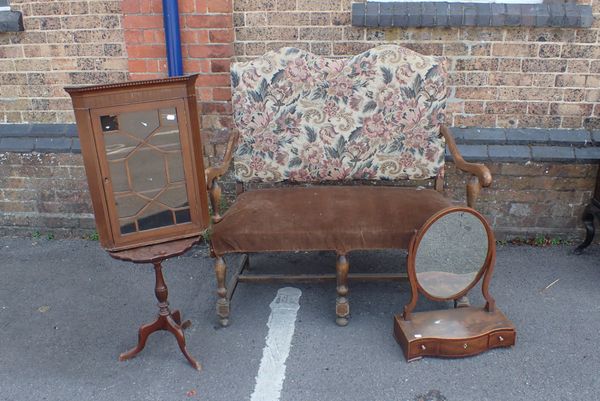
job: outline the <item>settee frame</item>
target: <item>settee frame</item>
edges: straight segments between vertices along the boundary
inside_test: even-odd
[[[336,321],[339,326],[347,325],[349,316],[348,287],[348,280],[365,281],[393,280],[398,281],[407,279],[407,273],[365,274],[350,274],[348,258],[345,252],[336,251],[336,267],[335,274],[297,274],[291,275],[246,273],[249,268],[249,256],[244,251],[240,262],[233,271],[231,278],[227,281],[227,267],[223,255],[216,252],[211,241],[211,256],[215,257],[215,269],[217,284],[217,312],[221,325],[225,326],[229,323],[230,303],[238,283],[243,282],[261,283],[266,282],[288,282],[286,283],[336,281]],[[488,168],[483,164],[466,162],[460,153],[449,128],[442,123],[438,125],[440,131],[432,132],[433,136],[442,138],[454,161],[456,168],[471,175],[466,184],[467,206],[474,208],[481,189],[492,184],[492,176]],[[208,193],[212,210],[212,223],[217,226],[224,218],[220,210],[222,191],[219,181],[229,170],[237,148],[241,140],[239,130],[231,133],[221,165],[206,168],[205,173]],[[423,66],[427,56],[422,56],[417,53],[392,45],[379,49],[379,57],[392,57],[399,53],[403,57],[421,57],[419,63]],[[271,55],[263,60],[260,71],[272,71],[274,57],[284,57],[297,54],[306,59],[313,56],[300,53],[298,49],[282,49],[279,55]],[[438,193],[442,193],[444,188],[444,170],[442,167],[433,178],[434,188]],[[238,196],[246,191],[245,183],[238,180],[236,189]],[[441,74],[446,74],[440,58],[430,58],[440,65]],[[382,67],[387,83],[392,79],[390,72]],[[252,97],[262,99],[262,94],[251,93]],[[234,87],[241,77],[233,76]],[[373,57],[368,51],[362,55]],[[261,91],[268,84],[262,83]],[[445,155],[441,154],[442,163]],[[265,251],[272,248],[265,246]],[[458,298],[454,303],[461,303]],[[413,227],[414,231],[420,227]]]
[[[349,263],[345,254],[336,254],[336,273],[312,274],[272,274],[246,273],[250,264],[249,254],[243,254],[241,259],[232,271],[231,279],[227,280],[227,266],[223,257],[215,255],[211,246],[211,256],[216,258],[215,269],[218,299],[216,307],[220,325],[225,326],[229,325],[230,304],[238,283],[307,283],[336,281],[336,323],[340,326],[347,326],[349,317],[348,284],[349,280],[366,282],[379,281],[403,281],[408,279],[408,273],[349,273]],[[440,129],[457,169],[470,175],[466,185],[466,198],[468,207],[475,208],[481,189],[490,186],[492,182],[492,176],[490,171],[484,164],[465,161],[460,153],[450,129],[446,126],[442,125]],[[218,165],[209,167],[205,171],[207,186],[212,212],[212,224],[218,224],[223,218],[220,207],[222,200],[222,189],[218,180],[229,171],[233,158],[234,151],[240,134],[236,132],[230,136],[222,162]],[[442,173],[434,178],[434,187],[436,191],[443,192],[444,184],[444,177]],[[236,182],[236,191],[238,195],[245,191],[244,183]],[[455,305],[465,305],[469,302],[462,297],[455,300]]]

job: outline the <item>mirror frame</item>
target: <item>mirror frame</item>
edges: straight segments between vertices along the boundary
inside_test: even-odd
[[[480,281],[483,275],[482,293],[486,301],[485,309],[489,312],[494,312],[495,302],[489,292],[489,285],[494,268],[496,257],[496,250],[495,237],[490,225],[482,214],[472,208],[460,206],[451,206],[440,211],[431,216],[419,230],[417,230],[411,239],[408,250],[407,263],[407,271],[411,288],[411,302],[404,307],[403,318],[410,321],[410,316],[417,303],[419,293],[421,293],[429,299],[433,301],[439,301],[458,300],[469,292]],[[445,298],[437,297],[427,292],[420,284],[417,279],[416,268],[415,264],[417,251],[423,238],[431,226],[449,213],[461,212],[470,213],[480,220],[485,228],[488,238],[488,250],[484,263],[471,283],[461,291],[449,297]]]

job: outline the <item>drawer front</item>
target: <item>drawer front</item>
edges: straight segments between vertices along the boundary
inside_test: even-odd
[[[421,341],[417,341],[410,344],[410,351],[409,353],[411,358],[423,356],[433,356],[437,355],[438,351],[438,346],[437,341],[427,340],[423,340]]]
[[[515,344],[515,340],[516,334],[514,331],[498,331],[496,332],[490,333],[489,338],[489,346],[490,348],[507,346],[511,346]]]
[[[442,341],[439,346],[439,352],[440,356],[446,356],[450,357],[455,356],[465,356],[477,354],[487,349],[488,343],[488,335],[472,339],[458,340],[450,340]]]

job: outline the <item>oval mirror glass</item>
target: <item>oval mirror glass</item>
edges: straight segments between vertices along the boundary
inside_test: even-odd
[[[420,235],[421,239],[417,245],[415,263],[415,271],[418,283],[422,289],[432,297],[443,299],[455,299],[458,294],[474,286],[479,273],[484,266],[488,253],[488,233],[482,220],[476,214],[464,209],[460,209],[444,213],[439,217]]]

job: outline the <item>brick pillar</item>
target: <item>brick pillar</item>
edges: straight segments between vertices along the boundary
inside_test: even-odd
[[[184,74],[199,73],[197,91],[205,151],[207,156],[221,155],[232,124],[231,111],[231,93],[229,73],[229,67],[233,53],[233,35],[232,0],[179,0],[180,21]],[[122,0],[124,34],[128,56],[130,79],[136,80],[166,77],[168,72],[161,0]]]

